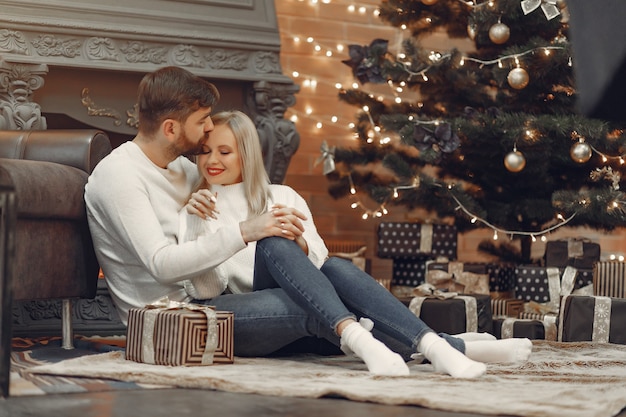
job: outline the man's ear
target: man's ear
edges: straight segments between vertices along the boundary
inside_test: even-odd
[[[180,132],[181,127],[179,123],[175,120],[171,119],[167,119],[162,122],[161,127],[163,135],[169,140],[171,141],[175,140],[178,136]]]

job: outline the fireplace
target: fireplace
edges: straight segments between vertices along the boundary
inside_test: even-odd
[[[181,66],[217,85],[222,97],[217,109],[240,109],[252,117],[257,126],[262,143],[267,170],[273,183],[283,182],[291,157],[298,148],[300,138],[292,122],[284,118],[285,111],[295,103],[294,94],[300,89],[280,68],[280,40],[273,0],[158,0],[18,0],[3,1],[0,16],[0,130],[31,130],[67,128],[99,128],[108,134],[114,148],[136,134],[135,94],[138,83],[145,73],[167,65]],[[74,304],[75,330],[80,333],[115,333],[121,331],[103,281],[96,300],[83,300]],[[14,311],[14,332],[32,335],[39,331],[47,334],[52,325],[57,328],[60,311],[53,302],[18,303]]]

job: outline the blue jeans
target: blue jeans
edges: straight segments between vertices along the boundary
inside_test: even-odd
[[[235,354],[239,356],[266,356],[304,337],[323,338],[339,347],[339,338],[335,332],[336,325],[345,319],[366,317],[374,321],[374,333],[377,338],[407,359],[416,352],[417,346],[425,332],[433,331],[394,296],[369,275],[347,260],[333,257],[329,258],[320,269],[316,268],[295,242],[279,237],[272,237],[257,241],[253,292],[244,294],[224,294],[202,303],[213,305],[216,309],[234,312]],[[439,334],[460,352],[466,351],[463,340],[444,334]]]

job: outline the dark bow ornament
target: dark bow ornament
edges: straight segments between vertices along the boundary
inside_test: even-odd
[[[380,64],[380,60],[388,53],[388,41],[381,39],[374,39],[369,46],[353,45],[349,45],[349,53],[350,59],[341,62],[351,67],[354,77],[358,79],[362,85],[369,82],[374,83],[382,83],[386,82],[386,78],[382,74]]]

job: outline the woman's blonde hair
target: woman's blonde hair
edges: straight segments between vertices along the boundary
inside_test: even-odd
[[[269,187],[270,182],[269,177],[265,169],[261,146],[257,130],[252,120],[245,113],[235,110],[233,111],[222,111],[211,116],[212,121],[216,126],[221,125],[225,125],[230,128],[234,135],[241,160],[240,159],[245,194],[248,204],[248,212],[250,217],[262,214],[267,210],[268,203],[271,199],[271,193]],[[206,182],[202,182],[206,187]]]

